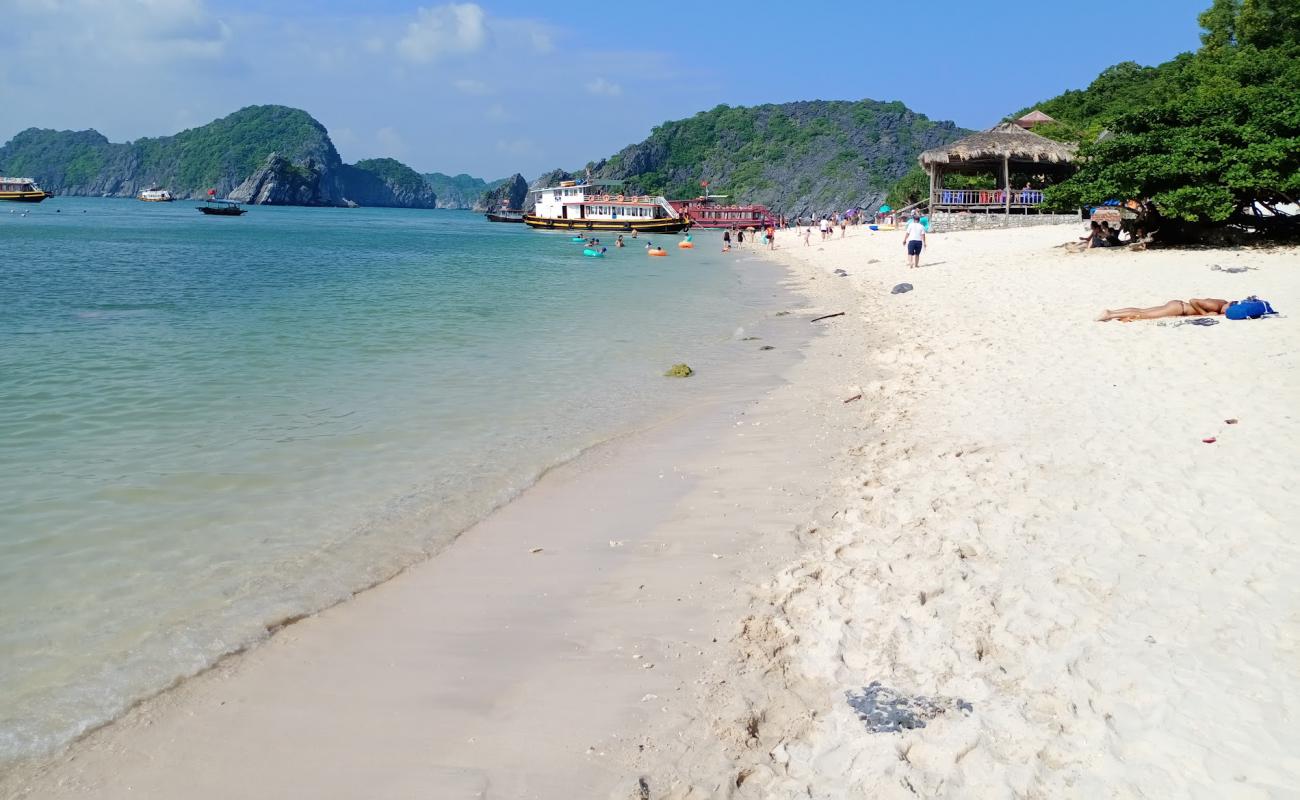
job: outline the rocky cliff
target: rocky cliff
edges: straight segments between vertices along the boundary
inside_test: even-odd
[[[323,126],[304,111],[282,106],[250,106],[214,122],[167,137],[147,138],[125,143],[113,143],[96,131],[24,130],[0,149],[0,173],[35,177],[45,190],[68,195],[130,197],[152,186],[167,188],[178,197],[202,198],[212,189],[219,196],[260,204],[327,206],[362,205],[433,208],[437,196],[414,170],[388,158],[345,166]]]
[[[260,168],[224,195],[230,199],[252,204],[281,205],[345,205],[336,175],[332,171],[328,173],[310,160],[300,166],[277,153],[272,153]],[[223,196],[218,189],[216,195]]]
[[[497,186],[484,191],[472,207],[476,212],[494,211],[500,209],[503,205],[511,209],[525,209],[525,204],[529,199],[529,184],[521,174],[516,174],[499,182]]]
[[[452,176],[441,173],[427,173],[422,176],[426,182],[437,194],[437,207],[451,209],[477,209],[478,202],[484,193],[498,188],[505,180],[487,181],[464,173]]]
[[[344,167],[341,173],[347,199],[361,206],[380,206],[430,209],[439,207],[437,194],[419,173],[401,162],[390,158],[360,160],[354,165]]]

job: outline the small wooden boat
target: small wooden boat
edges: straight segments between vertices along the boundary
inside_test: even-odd
[[[524,223],[524,218],[522,212],[507,210],[509,209],[503,209],[499,211],[490,211],[485,213],[485,217],[491,222],[510,223]]]
[[[207,199],[204,206],[200,206],[196,207],[200,212],[207,215],[228,216],[238,216],[246,213],[246,209],[243,209],[236,201],[215,199]]]

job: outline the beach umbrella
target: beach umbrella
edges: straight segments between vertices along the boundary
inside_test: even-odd
[[[879,212],[882,213],[887,213],[893,210],[889,205],[881,205]]]

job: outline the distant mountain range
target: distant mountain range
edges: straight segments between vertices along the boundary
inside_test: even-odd
[[[438,194],[438,208],[467,209],[472,208],[483,194],[505,183],[505,179],[489,181],[462,173],[455,176],[436,172],[423,174],[423,179]]]
[[[24,130],[0,149],[0,173],[34,177],[46,189],[57,194],[130,197],[149,187],[165,187],[178,197],[203,197],[208,191],[251,203],[320,206],[381,206],[423,208],[492,208],[521,199],[526,181],[519,175],[491,182],[467,175],[421,174],[393,158],[378,158],[344,165],[324,126],[304,111],[282,106],[250,106],[219,120],[169,136],[113,144],[97,131]],[[656,127],[646,140],[572,172],[557,169],[537,179],[532,185],[584,175],[625,181],[629,192],[688,197],[706,192],[728,195],[737,201],[762,203],[789,215],[873,205],[883,199],[887,188],[913,166],[920,151],[952,141],[968,133],[949,122],[933,122],[898,102],[856,101],[812,101],[750,107],[720,107]]]
[[[142,189],[165,187],[178,197],[201,198],[213,189],[217,196],[258,204],[322,206],[373,206],[418,208],[469,207],[474,199],[464,200],[465,191],[478,195],[490,185],[466,175],[448,179],[449,198],[439,198],[438,180],[430,181],[399,161],[385,157],[344,165],[324,126],[304,111],[280,105],[249,106],[219,120],[169,136],[115,144],[96,131],[59,131],[31,128],[20,133],[0,149],[0,173],[34,177],[47,191],[67,195],[133,197]]]

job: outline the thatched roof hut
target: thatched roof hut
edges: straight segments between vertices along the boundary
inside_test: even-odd
[[[1039,136],[1014,122],[1004,122],[986,131],[974,134],[945,146],[924,151],[918,158],[930,177],[929,207],[930,211],[995,211],[1009,215],[1015,210],[1023,213],[1036,212],[1043,203],[1042,183],[1037,190],[1028,185],[1016,191],[1010,186],[1013,165],[1017,174],[1037,176],[1048,182],[1073,172],[1077,146]],[[944,175],[954,173],[974,174],[993,173],[997,182],[996,190],[944,190]]]
[[[945,146],[924,151],[919,158],[920,164],[928,169],[934,165],[942,165],[946,172],[959,171],[962,166],[980,164],[986,168],[991,164],[1001,165],[1004,161],[1041,164],[1067,164],[1075,159],[1077,146],[1049,139],[1026,130],[1015,123],[1002,123],[986,131],[974,134]]]
[[[1015,120],[1015,124],[1024,129],[1031,129],[1037,125],[1047,123],[1056,122],[1056,120],[1040,110],[1036,109]]]

